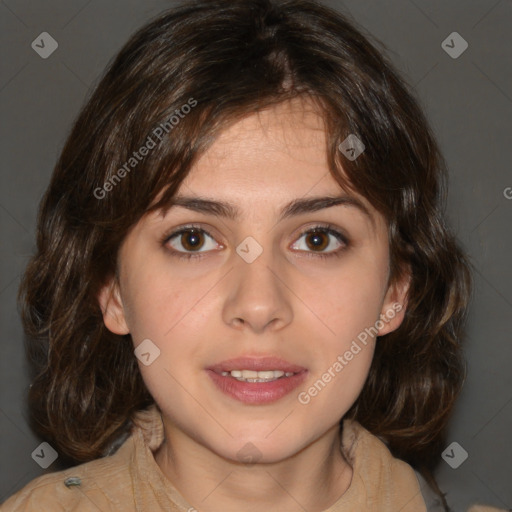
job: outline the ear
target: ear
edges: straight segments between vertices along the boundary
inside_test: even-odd
[[[126,321],[124,309],[117,280],[113,277],[101,288],[98,294],[98,301],[103,314],[104,325],[113,333],[121,335],[127,334],[130,332]]]
[[[394,282],[390,284],[386,293],[383,304],[380,316],[380,321],[377,322],[378,327],[378,336],[382,336],[397,329],[401,324],[404,318],[407,305],[407,294],[409,289],[411,278],[410,269],[407,269],[403,276]]]

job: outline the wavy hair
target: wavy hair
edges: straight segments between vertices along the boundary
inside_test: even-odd
[[[399,76],[385,56],[353,22],[337,12],[311,0],[210,0],[185,3],[160,15],[133,35],[111,63],[79,114],[66,141],[39,209],[36,252],[23,275],[19,299],[28,355],[33,365],[33,381],[28,396],[33,427],[71,461],[82,462],[104,456],[115,441],[130,432],[134,414],[154,403],[139,373],[130,336],[115,335],[105,328],[97,298],[100,287],[115,273],[118,250],[127,233],[148,211],[167,206],[193,165],[226,127],[249,114],[297,97],[313,99],[325,122],[330,173],[343,186],[363,195],[385,217],[389,231],[391,282],[401,277],[408,268],[411,276],[406,315],[400,328],[380,338],[365,386],[346,416],[354,419],[387,444],[392,453],[421,471],[433,487],[437,487],[430,473],[440,458],[446,425],[465,378],[465,364],[460,345],[471,288],[471,275],[468,260],[444,221],[447,173],[445,164],[424,114],[406,82]],[[365,152],[352,162],[341,155],[338,145],[352,132],[365,143]],[[150,137],[156,146],[132,166],[125,165]],[[169,120],[174,116],[180,120],[171,130]]]

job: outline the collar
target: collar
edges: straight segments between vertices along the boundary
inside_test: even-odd
[[[345,419],[342,426],[342,452],[353,469],[352,481],[346,492],[330,507],[323,512],[348,512],[354,510],[361,512],[368,512],[376,510],[380,512],[427,512],[418,481],[413,469],[404,461],[394,458],[385,444],[356,421]],[[154,458],[153,454],[164,440],[164,431],[161,413],[155,404],[148,409],[137,413],[134,418],[133,440],[134,444],[129,465],[132,478],[136,510],[143,511],[189,512],[195,510],[190,505],[163,473]]]

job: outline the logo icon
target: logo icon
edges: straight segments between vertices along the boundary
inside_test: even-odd
[[[58,458],[58,453],[54,450],[50,444],[46,442],[43,442],[32,452],[31,457],[41,468],[46,469]]]
[[[247,237],[237,246],[236,251],[247,263],[251,263],[257,259],[262,253],[263,249],[261,246],[252,236]]]
[[[442,453],[442,457],[449,466],[453,469],[457,469],[468,457],[468,453],[460,444],[456,442],[452,442]]]
[[[137,358],[146,366],[151,365],[160,355],[160,349],[149,339],[145,339],[135,348],[134,352]]]
[[[58,43],[50,34],[46,32],[42,32],[31,44],[32,49],[38,53],[41,58],[46,59],[58,48]]]
[[[441,44],[441,46],[446,53],[453,59],[457,59],[469,47],[468,43],[460,34],[456,32],[452,32]]]
[[[241,462],[248,465],[252,465],[258,462],[262,458],[262,454],[258,448],[252,443],[248,441],[237,453],[237,459]]]
[[[339,144],[338,148],[342,153],[348,160],[353,161],[364,152],[365,146],[363,142],[354,134],[350,134],[343,142]]]

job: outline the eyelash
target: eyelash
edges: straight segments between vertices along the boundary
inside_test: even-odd
[[[325,259],[332,257],[340,257],[349,245],[348,239],[331,225],[319,225],[313,226],[300,233],[297,239],[298,240],[305,235],[319,232],[334,236],[344,246],[336,250],[324,253],[320,252],[306,252],[306,257],[319,258]],[[165,246],[169,241],[178,236],[191,231],[196,230],[204,234],[213,239],[215,238],[206,230],[198,225],[190,224],[183,227],[164,236],[161,241],[162,246]],[[200,253],[185,253],[171,249],[170,251],[172,256],[181,259],[189,260],[194,259],[202,259],[208,251]]]

